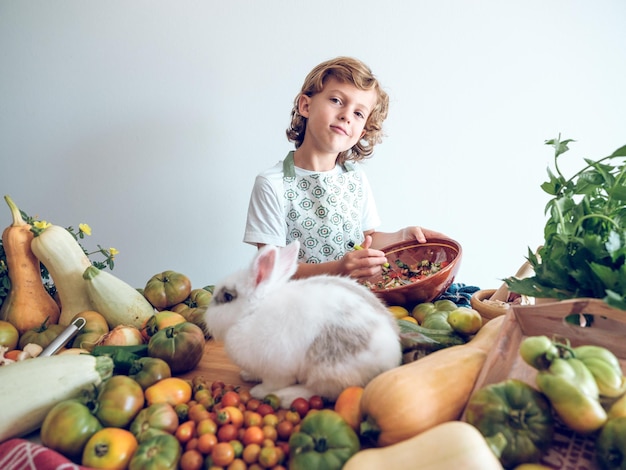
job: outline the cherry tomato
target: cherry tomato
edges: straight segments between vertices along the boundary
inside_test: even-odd
[[[229,465],[235,458],[235,454],[233,446],[228,442],[219,442],[214,446],[210,455],[214,465],[221,467]]]
[[[300,397],[293,400],[290,406],[290,409],[297,412],[302,419],[307,414],[310,408],[309,401],[304,398]]]
[[[195,436],[196,428],[196,423],[193,421],[187,421],[180,424],[177,428],[175,432],[175,436],[182,444],[186,443],[190,440]]]
[[[169,377],[161,380],[145,390],[145,396],[146,400],[149,405],[154,403],[163,402],[169,403],[170,405],[175,406],[189,402],[192,394],[192,388],[188,381],[177,377]]]
[[[309,404],[310,408],[320,410],[322,409],[326,406],[322,397],[317,395],[314,395],[309,398]]]
[[[238,393],[234,391],[226,391],[223,395],[220,401],[221,406],[225,407],[230,406],[237,406],[242,402]]]
[[[257,444],[261,445],[265,438],[262,427],[258,426],[251,426],[246,428],[243,435],[242,439],[242,443],[246,446],[250,444]]]
[[[87,442],[84,448],[82,458],[82,465],[88,467],[99,469],[126,469],[132,457],[138,446],[138,443],[134,435],[129,431],[124,429],[112,427],[105,427],[94,434]]]
[[[96,416],[105,427],[127,427],[137,415],[144,405],[144,391],[136,381],[125,375],[115,375],[101,384],[98,391],[98,405]]]
[[[239,432],[237,427],[230,423],[223,425],[219,427],[217,431],[217,435],[218,441],[223,442],[228,442],[237,439]]]
[[[199,451],[194,449],[195,450],[186,450],[182,455],[179,461],[179,466],[180,470],[199,470],[203,468],[204,461],[204,457]]]

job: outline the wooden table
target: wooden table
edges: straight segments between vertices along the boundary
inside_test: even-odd
[[[190,379],[198,375],[204,377],[210,382],[219,380],[225,383],[239,386],[248,389],[255,384],[246,382],[239,377],[240,368],[231,362],[224,349],[222,343],[212,339],[207,341],[202,359],[195,369],[187,373],[181,375],[181,377]]]

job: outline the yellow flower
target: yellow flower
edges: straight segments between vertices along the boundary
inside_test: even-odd
[[[34,224],[34,227],[40,230],[43,230],[50,226],[51,224],[45,221],[34,221],[33,226]]]
[[[112,247],[108,249],[110,250],[109,251],[112,259],[120,252],[118,250]]]
[[[91,236],[91,229],[89,225],[81,223],[80,225],[79,223],[79,230],[88,236]]]

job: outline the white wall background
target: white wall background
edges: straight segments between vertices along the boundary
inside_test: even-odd
[[[342,0],[126,1],[66,1],[0,0],[0,193],[9,194],[24,211],[61,226],[89,223],[94,234],[83,243],[91,248],[98,244],[119,249],[114,274],[139,288],[154,274],[170,268],[187,274],[196,288],[206,285],[247,264],[255,250],[241,242],[249,194],[255,175],[284,156],[291,147],[284,136],[293,99],[311,67],[336,55],[353,55],[367,62],[392,97],[385,139],[367,165],[386,232],[415,223],[445,232],[462,243],[465,253],[457,281],[486,288],[498,286],[522,264],[528,248],[541,243],[546,196],[540,189],[553,153],[542,142],[559,134],[579,140],[568,154],[574,168],[583,156],[601,157],[626,143],[626,3],[622,0],[530,0],[522,1],[478,0],[406,1]],[[0,226],[10,224],[9,210],[1,203]]]

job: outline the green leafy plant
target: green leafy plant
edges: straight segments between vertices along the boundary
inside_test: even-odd
[[[80,223],[78,230],[71,226],[66,228],[71,235],[78,241],[82,249],[89,258],[94,266],[101,270],[107,268],[113,271],[115,255],[119,253],[115,248],[104,249],[101,245],[97,245],[98,250],[89,251],[79,242],[84,238],[91,235],[91,228],[86,224]],[[8,294],[11,286],[5,252],[1,239],[0,241],[0,306]],[[24,220],[32,226],[31,230],[36,236],[50,224],[30,216],[23,211],[20,211]],[[42,282],[49,293],[53,296],[56,294],[56,288],[45,266],[41,264],[41,272]],[[101,259],[94,259],[94,255],[98,255],[104,257]]]
[[[574,140],[568,139],[561,141],[560,137],[544,142],[554,148],[554,173],[548,168],[549,179],[540,186],[551,197],[545,208],[548,218],[544,230],[544,244],[535,253],[529,248],[527,259],[534,270],[534,276],[521,279],[510,277],[504,280],[510,291],[533,297],[562,299],[587,297],[603,299],[606,303],[616,308],[626,310],[626,146],[620,147],[610,155],[597,160],[584,159],[584,167],[567,180],[559,168],[559,159],[569,150],[568,145]]]

